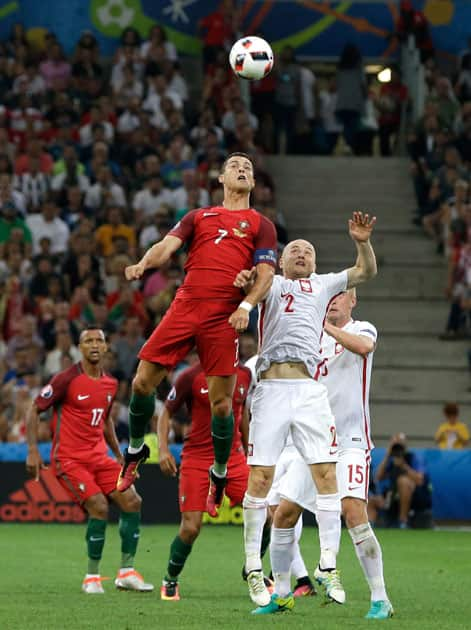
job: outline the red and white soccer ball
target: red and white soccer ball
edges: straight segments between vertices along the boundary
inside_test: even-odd
[[[229,58],[230,64],[235,74],[242,78],[250,80],[259,80],[268,75],[273,66],[273,52],[269,43],[260,37],[252,36],[247,36],[237,41],[233,46],[230,52]]]

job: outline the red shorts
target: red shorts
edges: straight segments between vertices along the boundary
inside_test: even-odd
[[[228,376],[236,373],[238,362],[238,335],[233,327],[228,323],[228,318],[237,307],[236,303],[221,307],[221,302],[217,300],[205,300],[175,299],[159,324],[143,346],[139,354],[139,358],[153,363],[157,363],[170,370],[180,361],[196,346],[202,367],[206,375]]]
[[[194,511],[201,512],[206,512],[206,503],[209,487],[209,479],[208,472],[211,461],[202,463],[195,461],[191,461],[186,465],[182,464],[179,476],[179,504],[180,512],[190,512]],[[231,502],[231,506],[241,504],[247,488],[249,468],[245,461],[234,466],[228,466],[227,484],[225,492]]]
[[[85,462],[67,459],[67,460],[56,461],[53,467],[53,471],[59,481],[74,501],[81,505],[90,497],[96,494],[102,493],[106,496],[115,490],[117,481],[121,468],[117,461],[107,456],[97,460],[93,460]]]

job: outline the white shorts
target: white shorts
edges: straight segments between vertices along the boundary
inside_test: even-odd
[[[290,444],[284,448],[276,465],[273,482],[269,493],[267,497],[268,506],[275,506],[279,504],[280,500],[279,490],[280,482],[287,472],[292,461],[296,458],[300,459],[300,455],[294,445]]]
[[[317,491],[308,464],[297,454],[291,461],[283,477],[279,480],[278,489],[278,493],[279,497],[297,504],[302,508],[311,512],[314,514],[316,509],[316,501]]]
[[[371,455],[369,450],[353,448],[339,450],[337,467],[336,468],[338,487],[341,499],[348,497],[360,499],[367,501],[368,497],[369,478]]]
[[[254,390],[251,407],[252,417],[249,430],[248,465],[275,466],[287,441],[290,432],[293,443],[306,463],[310,464],[336,462],[338,450],[336,440],[335,421],[329,405],[326,387],[312,379],[267,379],[259,382]]]

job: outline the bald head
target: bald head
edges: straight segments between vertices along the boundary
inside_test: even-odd
[[[280,266],[283,272],[284,277],[291,279],[305,278],[310,276],[315,271],[316,265],[316,255],[314,247],[310,242],[303,239],[297,239],[288,243],[283,250],[280,260]]]

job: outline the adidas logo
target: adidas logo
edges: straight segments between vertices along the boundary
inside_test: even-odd
[[[57,480],[51,470],[45,469],[41,471],[39,481],[29,480],[24,483],[23,488],[10,494],[6,503],[0,505],[0,521],[9,522],[56,522],[81,523],[85,521],[86,516],[82,509],[72,501],[67,493]]]

